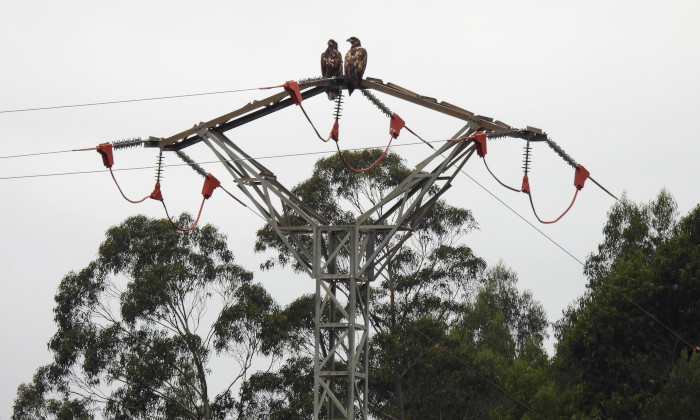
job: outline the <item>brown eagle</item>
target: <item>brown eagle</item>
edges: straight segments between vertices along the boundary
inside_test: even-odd
[[[325,78],[338,77],[342,76],[343,68],[342,56],[338,49],[338,45],[336,41],[332,39],[327,42],[328,47],[321,55],[321,66],[322,76]],[[327,93],[329,100],[335,100],[338,92],[329,90]]]
[[[366,50],[362,47],[359,39],[355,37],[350,37],[347,41],[351,43],[351,49],[346,53],[344,69],[346,82],[348,89],[348,93],[351,94],[355,88],[356,89],[360,87],[364,72],[366,68],[368,56]]]

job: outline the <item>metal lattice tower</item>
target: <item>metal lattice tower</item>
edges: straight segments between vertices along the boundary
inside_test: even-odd
[[[279,182],[273,172],[249,156],[226,136],[225,132],[289,106],[293,103],[283,91],[166,139],[153,139],[147,145],[167,150],[179,150],[202,141],[211,149],[231,175],[240,190],[246,195],[289,250],[298,264],[315,282],[315,304],[314,419],[319,419],[323,411],[328,419],[368,419],[368,381],[370,326],[370,293],[372,281],[385,270],[393,255],[419,225],[422,218],[449,187],[454,178],[475,151],[475,146],[467,139],[447,142],[416,166],[415,170],[381,201],[348,225],[333,225],[320,214],[303,203]],[[490,132],[508,132],[509,136],[540,140],[547,137],[541,131],[531,128],[516,130],[503,123],[479,116],[455,106],[418,95],[397,86],[369,78],[363,81],[363,88],[377,90],[463,120],[467,123],[453,138],[465,137],[480,129]],[[345,89],[342,79],[314,79],[300,82],[304,100],[322,93],[330,87]]]

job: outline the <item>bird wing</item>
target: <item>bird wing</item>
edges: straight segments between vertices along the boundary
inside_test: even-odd
[[[342,56],[338,50],[334,50],[332,56],[333,56],[331,72],[331,76],[341,76],[343,73],[343,61]]]
[[[324,77],[328,77],[328,67],[329,69],[328,62],[327,51],[324,51],[321,55],[321,66],[322,76]]]
[[[367,52],[364,48],[358,47],[355,56],[354,54],[355,62],[355,70],[358,74],[358,79],[362,79],[364,73],[366,68],[367,62],[368,57]]]

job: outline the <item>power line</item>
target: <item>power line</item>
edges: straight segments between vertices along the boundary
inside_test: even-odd
[[[14,158],[27,157],[43,155],[56,154],[71,152],[75,150],[63,150],[61,151],[43,152],[31,153],[15,155],[1,156],[0,155],[0,159],[7,159]]]
[[[570,252],[526,219],[515,210],[507,204],[492,192],[485,187],[468,174],[462,169],[461,172],[476,184],[504,206],[516,215],[522,220],[555,245],[567,254],[582,266],[585,264]]]
[[[150,101],[180,98],[191,97],[215,95],[248,91],[259,90],[259,88],[246,88],[244,89],[238,89],[221,91],[187,94],[174,95],[154,97],[131,99],[109,101],[75,104],[28,108],[4,110],[0,110],[0,114],[38,111],[60,109],[103,105],[129,103]]]
[[[88,174],[108,172],[106,169],[101,169],[97,170],[53,173],[27,175],[0,177],[0,180],[8,180],[45,177]],[[337,152],[331,151],[323,151],[319,152],[308,152],[266,156],[254,158],[253,159],[259,160],[281,158],[294,157],[323,154],[334,154]],[[118,168],[114,168],[113,171],[118,171],[120,172],[138,170],[152,170],[154,166],[140,166],[142,167]],[[188,166],[187,162],[178,164],[171,164],[163,165],[163,167],[173,167]],[[220,163],[218,159],[217,161],[211,161],[197,162],[201,165]],[[365,148],[359,148],[351,150],[362,150]],[[233,162],[233,160],[226,160],[229,162]],[[247,159],[239,159],[242,160],[249,160]]]
[[[63,172],[57,173],[38,174],[0,177],[0,180],[5,180],[31,178],[70,175],[74,175],[96,173],[106,172],[106,170],[91,170],[89,171]],[[320,155],[325,154],[337,154],[337,151],[326,151],[304,152],[275,155],[271,155],[252,158],[251,159],[259,160],[283,158]],[[66,150],[64,151],[43,152],[26,154],[4,156],[0,156],[0,159],[5,159],[21,157],[42,155],[78,151],[76,150]],[[134,170],[153,169],[152,165],[147,167],[135,167],[118,169],[114,167],[114,171],[129,171]],[[395,144],[390,147],[393,148],[419,145],[424,143],[415,142],[410,143]],[[360,151],[378,148],[373,146],[371,147],[363,147],[343,149],[349,151]],[[211,164],[220,163],[220,160],[212,161],[198,162],[198,164]],[[169,164],[162,167],[170,167],[187,166],[187,164]],[[446,140],[438,140],[431,142],[434,143],[442,142]],[[229,162],[233,162],[233,160],[226,160]],[[243,161],[248,159],[239,159]]]

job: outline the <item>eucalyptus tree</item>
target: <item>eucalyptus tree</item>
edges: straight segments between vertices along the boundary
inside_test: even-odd
[[[241,405],[235,394],[248,377],[254,357],[261,354],[276,358],[280,353],[276,331],[278,307],[262,287],[252,281],[252,273],[237,265],[223,235],[209,225],[182,234],[172,228],[169,221],[135,216],[108,230],[96,258],[80,271],[68,273],[61,281],[55,299],[54,318],[58,329],[47,345],[53,354],[53,362],[37,370],[32,382],[20,385],[14,407],[14,418],[92,418],[98,414],[104,418],[223,419],[241,417]],[[192,221],[188,215],[182,215],[178,223],[185,224]],[[216,372],[211,366],[219,359],[227,360],[226,365],[219,363]]]

